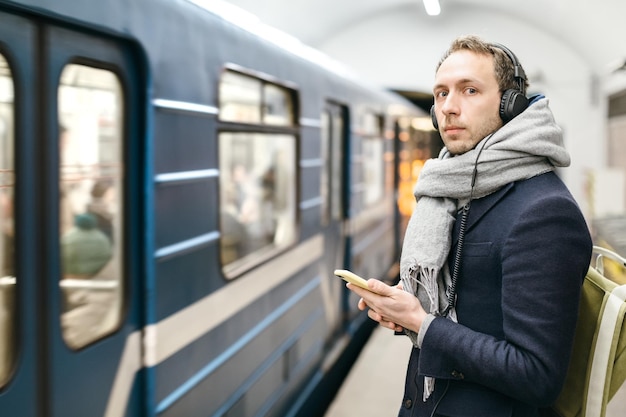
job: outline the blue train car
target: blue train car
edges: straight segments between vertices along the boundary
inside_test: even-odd
[[[368,85],[318,53],[217,1],[187,0],[24,0],[0,2],[0,337],[0,415],[10,417],[292,416],[317,414],[372,327],[332,270],[345,267],[365,276],[394,279],[402,224],[397,199],[400,164],[411,162],[405,146],[414,131],[410,121],[425,114],[397,96]]]

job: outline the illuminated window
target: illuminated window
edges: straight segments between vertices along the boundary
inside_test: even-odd
[[[225,275],[231,278],[275,255],[293,243],[296,237],[296,140],[292,126],[296,118],[294,112],[294,92],[284,87],[228,70],[224,73],[220,85],[220,119],[235,123],[256,124],[263,128],[258,132],[250,131],[250,127],[242,125],[242,131],[231,125],[228,132],[220,132],[219,137],[221,259]]]
[[[235,276],[237,272],[272,256],[295,241],[296,233],[296,202],[295,137],[291,135],[256,133],[221,133],[219,137],[220,163],[220,184],[221,258],[226,276]]]
[[[14,251],[14,145],[14,89],[11,71],[5,58],[0,54],[0,228],[1,232],[0,237],[0,386],[6,385],[15,362],[17,341],[16,326],[16,279],[14,265],[15,258]]]
[[[65,342],[72,348],[80,348],[110,333],[117,328],[121,320],[123,292],[123,269],[124,237],[123,221],[124,203],[123,199],[122,130],[123,98],[120,84],[116,75],[110,71],[70,63],[62,72],[58,94],[59,114],[59,179],[59,233],[61,277],[60,283],[62,298],[61,320]]]
[[[294,110],[293,109],[292,96],[289,90],[272,84],[265,84],[263,90],[263,123],[273,125],[280,125],[285,126],[292,125],[294,119],[293,114]]]
[[[362,123],[362,128],[364,133],[363,144],[363,170],[364,192],[364,201],[366,206],[377,202],[383,197],[385,185],[385,172],[384,168],[385,164],[384,155],[384,141],[382,131],[382,118],[370,113],[366,113],[363,118]]]
[[[320,179],[321,215],[320,225],[327,226],[344,218],[344,180],[346,167],[344,163],[345,157],[343,148],[346,140],[345,126],[348,110],[343,106],[333,103],[327,103],[325,108],[320,117],[321,125],[321,158],[323,162]]]
[[[320,138],[321,142],[321,156],[323,163],[321,171],[320,188],[321,203],[320,207],[321,211],[320,222],[321,226],[328,226],[330,219],[330,171],[331,167],[330,150],[330,142],[331,138],[330,127],[331,114],[327,111],[323,111],[320,116],[321,126],[321,134]]]
[[[342,198],[344,175],[344,164],[345,156],[343,152],[345,121],[341,114],[334,112],[331,118],[332,128],[331,126],[330,150],[331,154],[330,175],[330,206],[331,214],[330,218],[334,221],[343,219],[343,214],[344,207]]]
[[[219,91],[220,103],[220,119],[224,121],[281,126],[289,126],[294,124],[294,109],[292,92],[286,88],[229,70],[222,75]]]

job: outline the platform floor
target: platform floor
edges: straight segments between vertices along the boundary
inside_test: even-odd
[[[402,400],[406,370],[412,345],[408,337],[404,336],[396,336],[391,330],[380,327],[376,327],[351,370],[334,400],[326,412],[325,417],[345,417],[349,416],[370,417],[396,417]]]
[[[402,399],[406,369],[412,345],[408,337],[394,335],[391,330],[380,327],[376,327],[352,368],[334,400],[329,407],[324,417],[347,417],[351,416],[368,417],[396,417],[400,407]],[[625,382],[608,405],[605,417],[626,417],[626,384]]]

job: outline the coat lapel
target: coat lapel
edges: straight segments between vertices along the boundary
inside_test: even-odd
[[[466,233],[494,206],[514,187],[514,183],[509,183],[490,195],[472,201],[466,225]],[[454,236],[453,245],[456,245],[458,240],[460,221],[460,212],[454,227]]]

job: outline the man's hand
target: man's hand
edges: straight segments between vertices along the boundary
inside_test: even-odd
[[[376,321],[383,326],[396,331],[402,331],[403,328],[418,332],[427,313],[422,307],[417,297],[404,291],[400,284],[395,287],[390,286],[377,279],[370,279],[366,282],[371,291],[366,290],[349,283],[345,286],[362,298],[358,301],[358,309],[363,310],[369,308],[368,315],[371,319]]]

